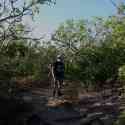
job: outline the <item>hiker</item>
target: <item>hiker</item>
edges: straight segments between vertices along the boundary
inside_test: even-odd
[[[58,96],[61,96],[62,94],[61,89],[63,84],[64,76],[64,70],[65,68],[63,58],[61,55],[58,55],[56,60],[53,64],[52,66],[54,78],[54,85],[53,96],[57,95],[56,94],[57,91]]]

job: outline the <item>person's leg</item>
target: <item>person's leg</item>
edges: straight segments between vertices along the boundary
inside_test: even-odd
[[[58,96],[62,96],[62,91],[61,93],[62,85],[62,80],[58,80]]]
[[[61,79],[60,82],[60,89],[62,89],[63,85],[63,79]]]

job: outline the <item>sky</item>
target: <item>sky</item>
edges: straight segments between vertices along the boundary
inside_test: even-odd
[[[56,4],[54,5],[49,6],[47,5],[42,5],[40,8],[40,13],[36,16],[35,17],[35,22],[31,22],[30,18],[27,18],[25,21],[25,23],[32,25],[34,29],[32,34],[38,37],[44,34],[46,34],[46,36],[48,36],[56,30],[54,29],[57,29],[59,25],[69,19],[91,19],[96,16],[100,16],[105,18],[106,17],[110,16],[116,13],[116,8],[111,4],[110,0],[57,0]],[[119,0],[113,0],[116,2]]]

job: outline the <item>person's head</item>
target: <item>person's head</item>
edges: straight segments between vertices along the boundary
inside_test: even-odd
[[[56,61],[59,62],[63,61],[62,60],[62,59],[61,55],[57,55]]]

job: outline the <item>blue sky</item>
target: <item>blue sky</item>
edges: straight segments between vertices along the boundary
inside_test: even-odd
[[[49,6],[45,5],[42,5],[40,8],[40,13],[36,16],[35,20],[35,24],[36,28],[35,30],[37,33],[37,35],[42,34],[49,34],[53,32],[59,25],[60,24],[68,19],[90,19],[95,16],[107,17],[108,16],[112,15],[116,13],[116,8],[111,4],[110,0],[57,0],[57,1],[56,5]],[[116,2],[119,0],[113,0]]]

